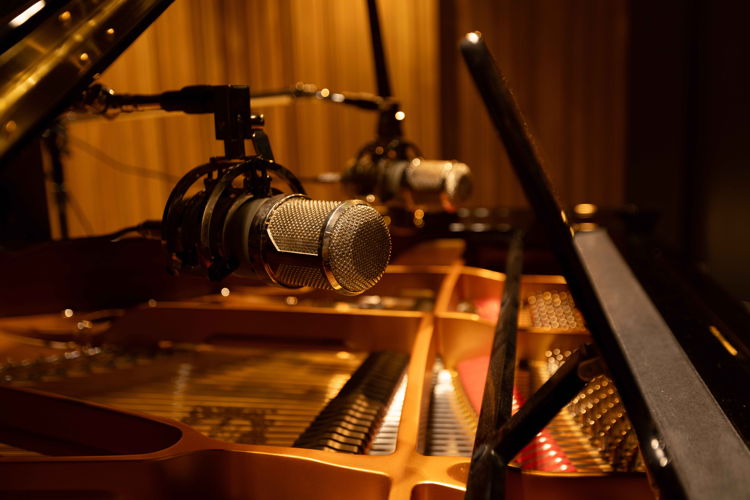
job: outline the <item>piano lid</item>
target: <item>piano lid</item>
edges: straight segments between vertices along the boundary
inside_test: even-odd
[[[39,131],[70,104],[77,94],[82,90],[129,46],[164,10],[173,0],[12,0],[3,3],[0,9],[0,161],[31,135]]]

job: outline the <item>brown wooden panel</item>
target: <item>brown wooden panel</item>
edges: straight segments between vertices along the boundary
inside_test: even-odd
[[[255,90],[282,88],[303,80],[338,90],[374,92],[375,88],[365,2],[347,0],[324,1],[226,0],[211,2],[184,0],[174,3],[100,79],[120,92],[156,92],[194,84],[248,84]],[[71,155],[67,162],[68,186],[89,223],[84,225],[73,210],[70,214],[72,235],[107,232],[150,218],[159,218],[174,178],[223,150],[213,138],[212,118],[166,114],[141,118],[122,116],[115,121],[93,120],[70,125]],[[379,1],[395,94],[403,101],[408,118],[405,132],[429,154],[438,154],[437,103],[437,6],[435,0],[399,1]],[[301,176],[341,170],[365,142],[375,137],[376,115],[318,102],[298,102],[291,106],[256,110],[265,113],[268,131],[277,160]],[[307,186],[318,197],[343,197],[337,187]],[[102,161],[101,152],[93,156],[91,145],[116,161]],[[127,166],[154,171],[146,176]]]
[[[394,92],[406,111],[405,133],[429,157],[454,158],[469,163],[478,181],[470,205],[519,206],[525,203],[494,133],[457,54],[456,43],[461,34],[472,29],[482,29],[516,93],[549,167],[550,175],[564,203],[592,202],[611,207],[622,203],[627,1],[481,0],[466,2],[455,0],[383,0],[379,3]],[[338,90],[375,91],[365,2],[348,0],[224,0],[213,2],[183,0],[174,4],[100,79],[120,92],[155,92],[195,84],[248,84],[255,90],[285,87],[301,80]],[[146,117],[121,117],[114,121],[94,120],[70,124],[71,155],[67,163],[68,186],[89,223],[70,211],[72,235],[107,232],[150,218],[160,218],[163,205],[176,177],[223,150],[213,138],[212,118],[174,114],[150,115]],[[259,109],[267,117],[267,129],[278,161],[302,176],[343,169],[359,148],[374,136],[376,117],[369,113],[313,101],[299,101],[290,106]],[[343,198],[337,186],[307,185],[312,195],[321,198]]]
[[[455,99],[446,107],[454,112],[443,119],[444,134],[458,133],[457,139],[444,136],[445,155],[459,158],[468,163],[478,179],[472,205],[519,206],[526,202],[511,172],[502,148],[463,65],[454,52],[459,37],[471,30],[482,31],[510,85],[528,122],[562,203],[567,204],[591,202],[606,206],[619,206],[623,199],[623,183],[626,91],[625,86],[627,27],[627,0],[602,2],[595,0],[577,0],[562,2],[558,0],[478,0],[470,2],[443,0],[440,11],[451,18],[441,21],[444,32],[441,38],[444,67],[441,73],[449,79],[452,74],[457,81],[444,84],[452,90],[443,94],[445,99]]]

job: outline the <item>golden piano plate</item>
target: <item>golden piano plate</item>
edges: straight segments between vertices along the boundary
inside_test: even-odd
[[[71,347],[69,340],[85,315],[52,318],[9,318],[1,321],[3,359],[11,359],[1,369],[6,383],[0,390],[5,402],[0,428],[7,446],[0,451],[0,494],[45,498],[61,494],[91,498],[139,498],[194,497],[212,498],[407,499],[462,498],[469,466],[469,456],[437,456],[426,453],[435,366],[454,374],[460,362],[489,352],[495,324],[466,306],[500,300],[505,275],[463,265],[454,252],[446,252],[437,265],[393,264],[382,281],[363,298],[331,299],[312,291],[234,290],[227,296],[202,297],[192,301],[151,303],[115,314],[95,334],[127,348],[114,352],[102,347]],[[409,355],[403,400],[390,402],[401,406],[393,452],[378,454],[354,454],[290,447],[294,437],[339,390],[367,353],[391,350]],[[511,469],[508,474],[508,498],[652,498],[645,474],[594,471],[571,473]],[[525,306],[519,319],[518,366],[541,360],[550,349],[573,349],[589,337],[584,329],[533,327],[531,307]],[[565,293],[564,279],[553,276],[525,276],[520,290],[523,301],[546,291]],[[67,361],[67,370],[53,369],[64,355],[90,357],[89,365]],[[421,248],[422,255],[440,255],[433,249]]]

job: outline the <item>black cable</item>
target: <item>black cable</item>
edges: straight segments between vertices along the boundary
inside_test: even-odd
[[[83,211],[71,192],[68,192],[66,198],[68,204],[71,208],[75,214],[79,222],[83,228],[86,236],[90,235],[94,232],[93,227],[85,215]]]
[[[110,156],[105,152],[98,148],[80,139],[70,136],[67,138],[71,144],[82,151],[99,160],[105,165],[116,171],[127,174],[153,178],[166,182],[176,182],[181,178],[168,173],[135,166],[124,163]]]
[[[96,238],[105,240],[115,241],[124,236],[131,233],[136,233],[144,237],[157,239],[160,238],[161,230],[161,220],[148,220],[135,225],[125,227],[111,233],[97,236]]]

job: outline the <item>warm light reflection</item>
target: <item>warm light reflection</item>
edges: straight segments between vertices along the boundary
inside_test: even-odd
[[[567,216],[567,215],[564,210],[560,210],[561,218],[564,224],[567,225],[571,235],[573,238],[575,235],[574,227],[570,226]]]
[[[480,34],[477,32],[471,32],[466,35],[467,40],[471,42],[472,43],[478,43],[478,42],[480,38]]]
[[[174,387],[172,393],[172,399],[173,403],[172,408],[172,413],[171,417],[178,420],[182,417],[182,409],[185,404],[185,393],[189,386],[190,379],[193,366],[188,363],[181,363],[178,368],[177,375],[174,380]]]
[[[46,4],[46,0],[39,0],[30,6],[13,19],[8,23],[10,27],[15,28],[22,25],[27,21],[33,16],[44,8]]]
[[[403,111],[399,111],[395,113],[395,116],[396,120],[400,121],[404,120],[406,115],[405,114]]]
[[[489,217],[490,213],[490,210],[486,207],[478,207],[473,210],[473,215],[478,218],[484,218]]]
[[[567,225],[568,224],[568,220],[567,215],[564,210],[561,210],[560,213],[562,221]]]
[[[709,325],[709,330],[712,334],[722,345],[732,356],[738,356],[738,351],[714,325]]]
[[[74,313],[72,309],[65,309],[63,312],[63,316],[66,318],[68,318],[72,317]]]
[[[373,441],[369,454],[379,455],[394,453],[396,445],[396,440],[389,436],[397,434],[402,413],[404,400],[408,377],[404,375],[394,395],[378,432]]]
[[[222,288],[220,292],[222,296],[227,297],[230,295],[230,291],[228,288],[224,287],[225,288]]]
[[[595,223],[581,223],[576,225],[576,230],[582,232],[590,232],[595,230],[598,229],[598,225]]]
[[[343,387],[345,383],[349,380],[351,374],[337,373],[331,377],[328,384],[326,388],[326,401],[330,400],[337,396]]]
[[[574,210],[575,213],[580,216],[589,216],[595,214],[599,208],[595,204],[587,203],[582,203],[575,205]]]
[[[438,373],[436,383],[433,392],[436,396],[439,396],[448,393],[452,393],[454,390],[453,381],[451,372],[447,369],[441,369]]]

